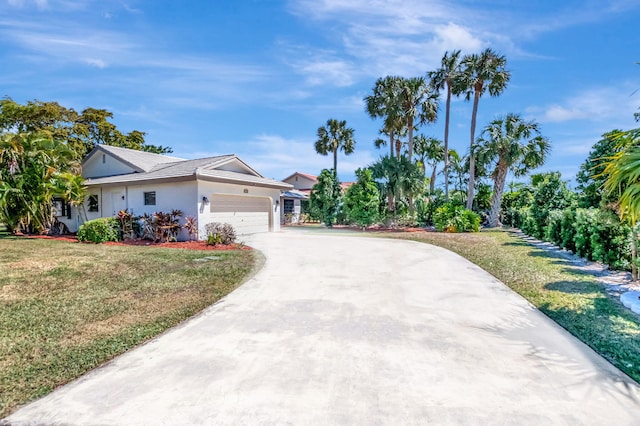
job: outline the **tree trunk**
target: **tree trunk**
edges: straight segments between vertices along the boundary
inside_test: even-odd
[[[638,224],[634,223],[631,228],[631,252],[632,280],[638,280],[637,254],[638,250]]]
[[[449,83],[447,83],[447,94],[446,107],[445,122],[444,145],[444,180],[445,196],[445,200],[448,201],[449,197],[449,156],[448,141],[449,133],[450,111],[450,104],[452,91]]]
[[[333,167],[334,173],[334,177],[337,177],[337,154],[338,150],[337,148],[333,150],[334,158]]]
[[[401,156],[401,140],[399,139],[395,139],[396,159],[397,158],[399,159]]]
[[[431,175],[430,186],[430,193],[433,194],[435,189],[435,184],[437,172],[437,164],[435,164]]]
[[[466,205],[467,209],[472,209],[474,198],[475,174],[475,159],[472,150],[474,142],[475,136],[476,121],[478,105],[480,96],[480,91],[476,88],[475,92],[473,109],[472,113],[470,135],[469,169],[469,181],[467,197],[467,201]]]
[[[508,169],[502,160],[499,160],[497,167],[497,173],[494,179],[494,189],[492,197],[490,214],[489,219],[489,227],[497,227],[501,226],[499,217],[502,197],[505,185]]]
[[[390,137],[389,141],[390,151],[390,157],[393,158],[394,154],[394,132],[395,131],[391,130],[389,132],[389,137]]]
[[[409,162],[413,162],[413,118],[409,117],[407,124],[408,128],[408,156]]]

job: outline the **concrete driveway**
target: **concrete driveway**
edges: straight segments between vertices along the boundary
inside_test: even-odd
[[[207,424],[494,424],[507,425],[594,424],[637,425],[640,421],[640,387],[487,273],[451,252],[425,244],[345,235],[288,231],[252,237],[246,241],[266,253],[267,264],[253,279],[201,315],[9,416],[11,424],[62,424],[66,425]]]

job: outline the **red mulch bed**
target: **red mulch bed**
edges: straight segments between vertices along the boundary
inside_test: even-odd
[[[114,246],[121,245],[143,246],[167,248],[173,248],[195,250],[209,250],[213,251],[236,250],[252,250],[250,246],[236,244],[226,245],[207,245],[205,241],[166,242],[162,243],[157,243],[146,240],[136,239],[138,240],[129,240],[117,242],[107,242],[101,244]],[[63,241],[78,243],[77,237],[73,235],[56,236],[38,235],[24,235],[16,234],[25,238],[38,239],[53,239]]]

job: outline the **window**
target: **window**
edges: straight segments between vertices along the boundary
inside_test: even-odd
[[[71,218],[71,208],[70,204],[65,201],[61,198],[53,198],[53,205],[54,215],[57,217],[64,217]]]
[[[88,202],[88,211],[91,212],[98,212],[99,210],[99,204],[98,195],[92,194],[93,195],[89,195]]]
[[[286,199],[282,201],[284,201],[283,212],[285,214],[290,214],[294,212],[294,200],[288,199]]]
[[[144,205],[156,205],[156,192],[154,191],[150,192],[144,192]]]

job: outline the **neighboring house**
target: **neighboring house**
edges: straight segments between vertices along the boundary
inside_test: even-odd
[[[151,214],[157,211],[169,212],[174,209],[183,211],[182,222],[186,216],[197,217],[200,239],[205,238],[204,225],[213,222],[225,222],[233,225],[238,235],[280,230],[280,193],[293,187],[289,184],[265,178],[235,155],[228,155],[190,160],[105,145],[97,145],[82,162],[83,172],[90,194],[84,206],[88,220],[117,215],[120,210],[130,210],[136,215]],[[85,217],[73,208],[69,209],[62,205],[59,213],[65,212],[58,219],[66,224],[71,231],[76,231]],[[186,239],[189,235],[183,229],[179,239]]]
[[[300,172],[296,172],[282,180],[287,183],[293,186],[293,189],[282,193],[281,198],[282,209],[281,214],[281,223],[298,223],[300,214],[304,212],[302,208],[302,202],[308,199],[314,185],[318,183],[317,176]],[[354,183],[352,182],[342,182],[341,187],[343,192]],[[286,216],[289,215],[290,219]]]

